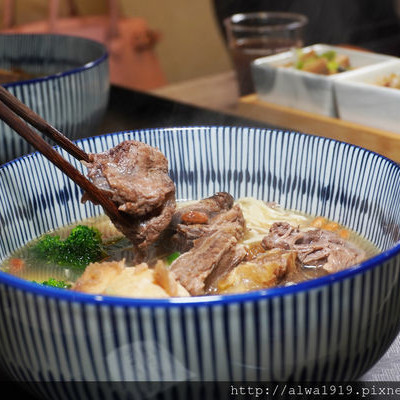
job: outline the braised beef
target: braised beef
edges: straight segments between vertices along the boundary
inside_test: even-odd
[[[273,224],[268,235],[263,238],[262,245],[266,250],[277,248],[296,251],[299,259],[305,266],[321,267],[328,272],[336,272],[342,270],[360,262],[365,259],[366,255],[364,251],[358,248],[348,241],[340,237],[337,233],[318,228],[314,229],[301,230],[285,222],[279,222]]]
[[[231,251],[225,254],[215,266],[207,277],[204,282],[204,291],[208,293],[214,293],[218,283],[223,277],[227,275],[233,270],[241,263],[245,260],[247,254],[245,249],[243,245],[236,245]]]
[[[123,225],[116,225],[119,230],[132,241],[137,250],[139,255],[146,252],[147,247],[156,241],[159,236],[167,227],[170,223],[176,207],[175,198],[175,186],[168,174],[168,162],[165,156],[157,149],[139,141],[128,140],[103,153],[90,154],[90,161],[87,165],[88,169],[88,177],[118,205],[119,210],[128,214],[127,223]],[[83,201],[88,199],[84,194]]]
[[[193,241],[204,235],[212,233],[223,228],[230,230],[232,235],[239,239],[243,236],[245,223],[243,215],[239,206],[234,206],[232,209],[217,215],[211,220],[209,224],[199,225],[189,225],[179,224],[176,229],[176,233],[172,236],[171,240],[172,240],[176,249],[182,253],[190,250],[193,246]]]
[[[190,221],[185,220],[188,216],[197,213],[201,215],[206,218],[206,219],[196,223],[200,225],[203,224],[207,224],[215,215],[223,211],[229,210],[233,206],[234,202],[233,197],[229,193],[223,192],[219,192],[210,197],[205,198],[177,209],[175,212],[171,222],[170,228],[174,229],[180,224],[193,225]]]
[[[188,248],[185,252],[172,263],[171,270],[176,278],[191,294],[195,295],[204,294],[206,291],[219,277],[228,272],[242,261],[246,256],[246,252],[243,246],[238,246],[238,242],[244,236],[245,222],[240,206],[236,205],[229,210],[220,212],[211,219],[210,224],[205,224],[200,226],[177,224],[178,233],[174,235],[175,239],[181,235],[181,247]]]
[[[191,295],[201,295],[205,293],[207,285],[206,281],[213,281],[217,277],[217,271],[222,274],[227,272],[242,261],[246,254],[243,248],[237,248],[237,240],[232,234],[232,232],[222,229],[201,237],[195,240],[193,248],[176,259],[171,265],[170,270],[175,278],[188,290]]]
[[[169,227],[171,234],[171,246],[182,253],[190,250],[193,246],[193,242],[205,234],[210,234],[216,231],[223,225],[234,223],[234,227],[239,231],[232,233],[238,238],[243,235],[244,225],[244,217],[238,205],[233,207],[234,199],[229,193],[221,192],[210,197],[189,205],[183,207],[176,210]]]

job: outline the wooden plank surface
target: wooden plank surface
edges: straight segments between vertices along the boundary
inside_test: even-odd
[[[254,93],[240,98],[236,111],[238,115],[259,121],[264,121],[269,124],[282,127],[286,129],[313,134],[339,140],[363,147],[381,154],[400,163],[400,134],[377,129],[353,123],[348,122],[338,119],[310,113],[299,110],[265,102],[259,99]]]
[[[209,109],[213,111],[232,113],[236,106],[239,100],[239,95],[236,80],[236,76],[234,70],[221,73],[193,79],[164,86],[151,91],[152,94],[188,104]]]

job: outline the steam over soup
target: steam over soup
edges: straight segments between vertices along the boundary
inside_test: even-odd
[[[199,201],[178,202],[169,224],[147,250],[146,259],[139,262],[135,256],[135,244],[124,236],[111,222],[107,216],[92,218],[45,235],[17,251],[3,263],[2,269],[14,275],[39,283],[87,293],[133,297],[162,297],[236,293],[294,284],[348,268],[378,253],[378,248],[355,233],[336,223],[321,217],[315,217],[282,208],[278,205],[251,198],[242,198],[235,201],[230,194],[223,192]]]

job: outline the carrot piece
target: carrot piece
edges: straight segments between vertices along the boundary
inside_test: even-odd
[[[9,261],[9,272],[12,274],[17,274],[22,272],[25,267],[25,262],[23,259],[17,258],[11,258]]]
[[[329,223],[325,224],[324,229],[331,231],[337,231],[339,228],[339,224],[335,222],[327,222]]]
[[[350,234],[348,230],[344,229],[342,229],[338,231],[339,236],[343,238],[344,239],[348,239]]]
[[[208,217],[205,213],[197,211],[189,211],[181,215],[182,222],[186,224],[204,224],[208,223]]]
[[[322,228],[327,223],[327,219],[323,217],[316,217],[311,223],[310,225],[316,228]]]

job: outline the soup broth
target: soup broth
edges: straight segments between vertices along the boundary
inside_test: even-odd
[[[43,76],[45,76],[45,74],[37,74],[29,73],[24,70],[20,68],[14,68],[6,69],[0,68],[0,84],[12,83],[22,81],[33,79]]]
[[[349,242],[352,247],[361,249],[366,259],[380,252],[373,244],[356,233],[334,222],[321,217],[316,217],[290,210],[285,210],[277,205],[250,198],[242,198],[235,202],[243,214],[245,225],[244,234],[239,243],[241,251],[244,255],[236,266],[215,276],[211,274],[205,281],[204,294],[236,293],[276,286],[285,286],[326,275],[332,271],[318,264],[326,259],[319,254],[325,249],[313,237],[307,238],[310,233],[322,232],[327,235],[334,235],[333,243]],[[92,270],[91,282],[98,277],[102,264],[114,273],[116,268],[132,275],[132,271],[139,271],[142,279],[159,280],[170,286],[172,282],[168,274],[175,261],[189,253],[176,251],[168,246],[168,240],[161,239],[154,244],[151,251],[152,257],[145,264],[141,262],[139,270],[135,263],[132,243],[119,232],[105,215],[84,220],[49,233],[52,237],[57,236],[64,241],[75,227],[83,225],[97,230],[101,236],[102,255],[91,266]],[[42,284],[55,280],[65,283],[65,287],[77,290],[82,286],[80,280],[87,280],[88,269],[63,266],[51,261],[39,259],[33,250],[40,239],[36,239],[17,251],[2,264],[2,270],[22,278]],[[119,292],[114,283],[101,293],[137,297],[146,296],[141,292],[135,293],[134,285]],[[178,211],[196,202],[180,202],[176,205]],[[196,294],[195,290],[186,292],[178,286],[174,293]],[[291,235],[295,238],[292,245],[282,241]],[[197,220],[186,225],[192,228],[200,224]],[[315,260],[317,255],[320,261],[308,264],[303,260]],[[298,254],[304,254],[302,261],[300,264]],[[94,294],[99,289],[94,289],[92,284],[91,289]],[[305,246],[315,246],[308,251]],[[146,297],[152,297],[150,289]],[[198,218],[197,213],[190,216]],[[159,297],[155,291],[154,297]],[[274,229],[278,232],[276,236]],[[188,269],[192,266],[186,265]]]

